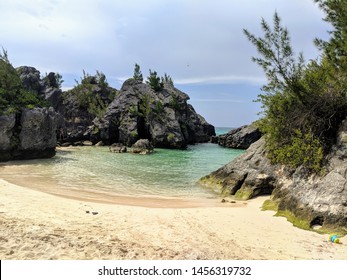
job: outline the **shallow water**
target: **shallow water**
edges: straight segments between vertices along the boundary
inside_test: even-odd
[[[110,153],[107,147],[75,147],[57,151],[57,155],[51,159],[23,161],[15,161],[0,165],[0,177],[13,183],[54,193],[64,193],[64,191],[89,191],[107,194],[141,197],[193,198],[208,198],[217,196],[211,190],[205,189],[197,184],[198,179],[217,169],[244,152],[240,150],[228,149],[207,143],[189,146],[186,150],[155,149],[154,153],[150,155],[143,155]]]

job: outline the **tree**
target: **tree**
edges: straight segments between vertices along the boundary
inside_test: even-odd
[[[336,67],[346,72],[347,70],[347,4],[347,0],[314,0],[319,6],[326,14],[325,21],[329,22],[334,29],[328,32],[331,36],[330,41],[324,41],[320,39],[316,39],[315,42],[319,49],[321,49],[327,57],[334,65]]]
[[[163,83],[161,81],[160,77],[157,76],[157,72],[155,71],[151,72],[153,71],[149,70],[150,75],[147,77],[147,81],[146,83],[150,85],[152,89],[156,92],[162,90],[163,88]]]
[[[25,90],[21,82],[19,75],[16,70],[12,65],[9,60],[7,52],[5,49],[2,49],[2,54],[0,51],[0,114],[4,113],[6,114],[15,113],[19,111],[23,108],[43,107],[48,105],[48,103],[40,98],[37,93]]]
[[[321,61],[312,61],[306,66],[302,54],[295,58],[287,29],[282,27],[280,17],[275,12],[274,19],[274,25],[272,29],[262,18],[261,25],[264,32],[264,37],[256,37],[246,30],[244,30],[246,36],[256,47],[261,57],[251,59],[262,67],[269,82],[261,88],[264,93],[258,95],[258,101],[262,102],[263,113],[264,117],[259,122],[260,128],[266,135],[266,144],[268,157],[275,163],[282,163],[294,168],[302,165],[314,171],[319,171],[323,165],[324,154],[328,153],[336,138],[336,133],[341,121],[346,117],[346,90],[343,86],[341,75],[332,64],[328,56],[323,56]]]
[[[134,70],[133,79],[138,80],[142,82],[143,82],[143,77],[142,73],[140,69],[140,67],[136,62]]]

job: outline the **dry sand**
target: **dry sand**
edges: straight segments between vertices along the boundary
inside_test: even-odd
[[[170,208],[98,203],[66,198],[25,188],[0,180],[0,259],[162,259],[166,260],[177,259],[308,259],[347,259],[347,237],[341,238],[342,244],[334,244],[328,241],[328,236],[298,229],[281,217],[273,217],[274,212],[260,210],[264,197],[247,202],[227,203],[217,203],[213,206],[203,206],[187,208],[183,206]]]

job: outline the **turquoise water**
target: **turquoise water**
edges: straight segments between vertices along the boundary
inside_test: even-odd
[[[226,134],[227,133],[234,128],[226,127],[218,127],[216,128],[215,129],[216,135]]]
[[[13,162],[0,165],[0,178],[7,179],[11,182],[21,184],[30,184],[30,187],[41,189],[54,188],[89,191],[144,197],[172,197],[181,198],[210,197],[216,195],[198,185],[197,181],[202,177],[219,168],[243,152],[244,151],[222,148],[217,145],[207,143],[189,146],[186,150],[155,149],[154,153],[150,155],[138,155],[129,153],[121,154],[108,152],[108,147],[76,147],[65,150],[58,151],[56,156],[50,159]]]

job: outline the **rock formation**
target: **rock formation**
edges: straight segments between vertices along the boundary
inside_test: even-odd
[[[24,88],[36,93],[43,99],[48,101],[57,113],[57,134],[58,142],[62,145],[82,145],[90,140],[94,144],[101,142],[107,145],[118,143],[131,147],[138,139],[148,139],[155,147],[172,148],[183,148],[190,144],[209,141],[211,136],[215,135],[214,127],[206,122],[204,118],[195,112],[194,108],[188,102],[189,96],[176,88],[170,83],[164,83],[163,88],[155,91],[141,80],[131,79],[125,81],[120,91],[108,86],[105,76],[99,72],[94,76],[84,73],[84,78],[71,90],[64,92],[59,88],[56,74],[51,72],[41,79],[39,71],[33,67],[23,66],[16,69]]]
[[[53,108],[36,108],[32,109],[23,109],[20,113],[0,116],[0,161],[5,161],[13,159],[49,158],[55,155],[56,139],[56,114]]]
[[[201,183],[216,189],[225,195],[235,195],[235,198],[246,199],[265,194],[271,194],[272,203],[279,214],[285,216],[296,225],[306,228],[310,228],[316,225],[321,225],[325,231],[337,229],[347,232],[347,189],[346,185],[347,169],[347,120],[345,120],[341,126],[338,135],[337,142],[328,156],[324,175],[312,174],[301,168],[294,170],[290,170],[284,166],[272,165],[265,155],[265,142],[263,138],[251,145],[247,152],[223,167],[213,172],[200,180]]]
[[[153,151],[153,147],[149,141],[148,139],[141,139],[136,142],[136,143],[132,145],[132,152],[136,154],[151,154]]]
[[[214,143],[216,143],[224,147],[238,149],[248,149],[250,145],[260,139],[261,135],[261,133],[259,129],[253,124],[249,125],[246,125],[232,130],[225,134],[214,137],[212,141]]]
[[[93,142],[102,141],[109,144],[117,142],[130,146],[140,139],[147,139],[152,142],[155,147],[174,148],[184,148],[189,144],[209,141],[210,137],[215,134],[214,127],[206,122],[205,119],[196,113],[191,105],[187,103],[189,96],[170,85],[165,84],[163,89],[156,92],[152,90],[150,86],[138,80],[132,79],[127,79],[113,101],[108,107],[104,116],[93,121],[94,125],[90,130],[91,138]]]

